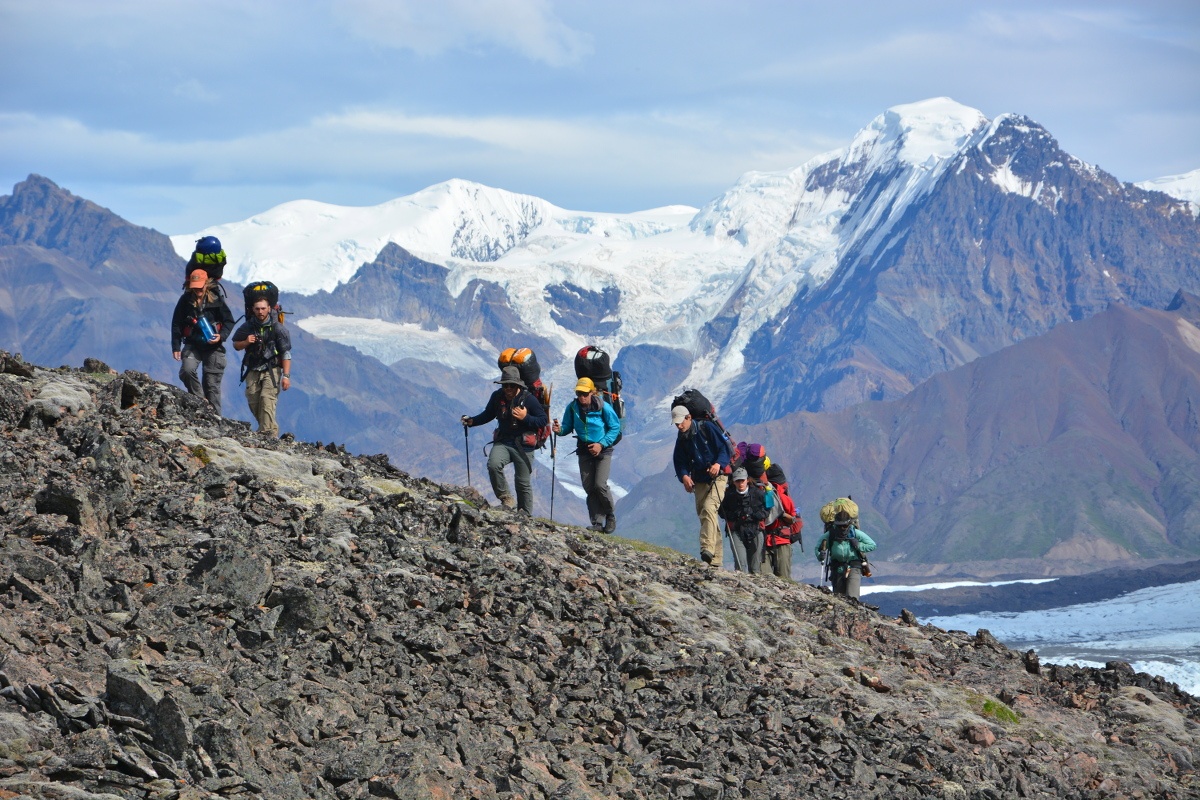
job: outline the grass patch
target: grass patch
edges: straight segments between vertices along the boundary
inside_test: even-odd
[[[191,454],[206,466],[211,464],[212,459],[206,447],[202,445],[196,445],[191,450]]]
[[[606,540],[629,547],[638,552],[644,552],[653,553],[671,559],[679,560],[688,556],[675,549],[635,539],[630,539],[609,534],[602,534],[593,538],[601,540]]]
[[[1006,704],[998,700],[989,698],[984,700],[982,710],[983,715],[991,717],[1001,722],[1013,724],[1018,724],[1020,720],[1018,714]]]

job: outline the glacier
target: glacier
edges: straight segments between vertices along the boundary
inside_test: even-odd
[[[1107,660],[1128,661],[1135,670],[1164,677],[1192,695],[1200,696],[1200,606],[1195,600],[1200,582],[1186,582],[1142,589],[1108,600],[1045,610],[1014,613],[985,612],[974,614],[928,617],[920,621],[948,630],[963,630],[972,633],[981,628],[986,629],[1008,647],[1021,650],[1034,648],[1043,662],[1103,667]]]

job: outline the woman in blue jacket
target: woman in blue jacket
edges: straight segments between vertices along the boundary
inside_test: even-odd
[[[612,496],[608,484],[613,446],[621,434],[620,421],[613,407],[602,399],[591,379],[584,377],[579,379],[575,388],[576,399],[570,402],[564,411],[562,420],[553,420],[554,434],[575,434],[578,443],[577,452],[580,477],[587,499],[587,507],[592,530],[615,533],[616,521]]]

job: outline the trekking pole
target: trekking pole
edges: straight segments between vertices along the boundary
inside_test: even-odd
[[[471,476],[469,452],[469,428],[465,425],[463,426],[464,436],[464,445],[466,457],[467,475],[467,485],[471,487]]]
[[[735,570],[740,571],[746,571],[746,565],[742,563],[738,557],[738,553],[737,549],[734,545],[733,537],[736,535],[726,520],[725,532],[730,542],[730,548],[733,558],[735,566]]]
[[[550,511],[550,521],[553,522],[554,516],[554,502],[556,478],[556,462],[557,434],[552,434],[551,440],[552,472],[551,500]]]

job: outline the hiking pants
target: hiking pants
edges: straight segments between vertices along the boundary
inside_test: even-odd
[[[252,413],[258,423],[258,432],[278,438],[279,430],[276,418],[276,408],[279,395],[282,372],[280,368],[260,370],[249,370],[246,375],[245,395]]]
[[[835,563],[833,569],[832,584],[834,593],[857,599],[860,597],[861,574],[860,562],[854,562],[850,564]]]
[[[510,462],[514,467],[514,479],[516,490],[516,504],[518,509],[522,509],[532,514],[533,495],[531,478],[532,468],[532,455],[519,445],[496,442],[491,449],[488,460],[488,470],[493,492],[501,503],[512,496],[503,470]]]
[[[604,448],[598,456],[593,456],[587,452],[585,444],[579,444],[578,463],[581,483],[586,495],[587,509],[591,523],[603,524],[608,516],[614,515],[614,508],[612,496],[608,484],[611,468],[612,448]]]
[[[747,525],[743,526],[735,524],[729,528],[729,539],[736,569],[752,574],[760,574],[762,569],[764,534],[763,530],[756,525]]]
[[[766,548],[766,559],[774,575],[779,578],[791,581],[791,544],[782,544]]]
[[[695,483],[693,492],[695,500],[695,507],[700,523],[699,541],[701,552],[706,551],[713,554],[712,567],[720,568],[723,555],[723,546],[718,511],[721,501],[724,497],[727,486],[727,476],[721,474],[710,483]]]
[[[226,352],[220,348],[213,348],[207,352],[199,351],[185,345],[181,353],[180,379],[191,394],[205,397],[218,415],[222,413],[221,398],[221,384],[226,365]],[[202,382],[197,376],[202,364],[203,376]]]

